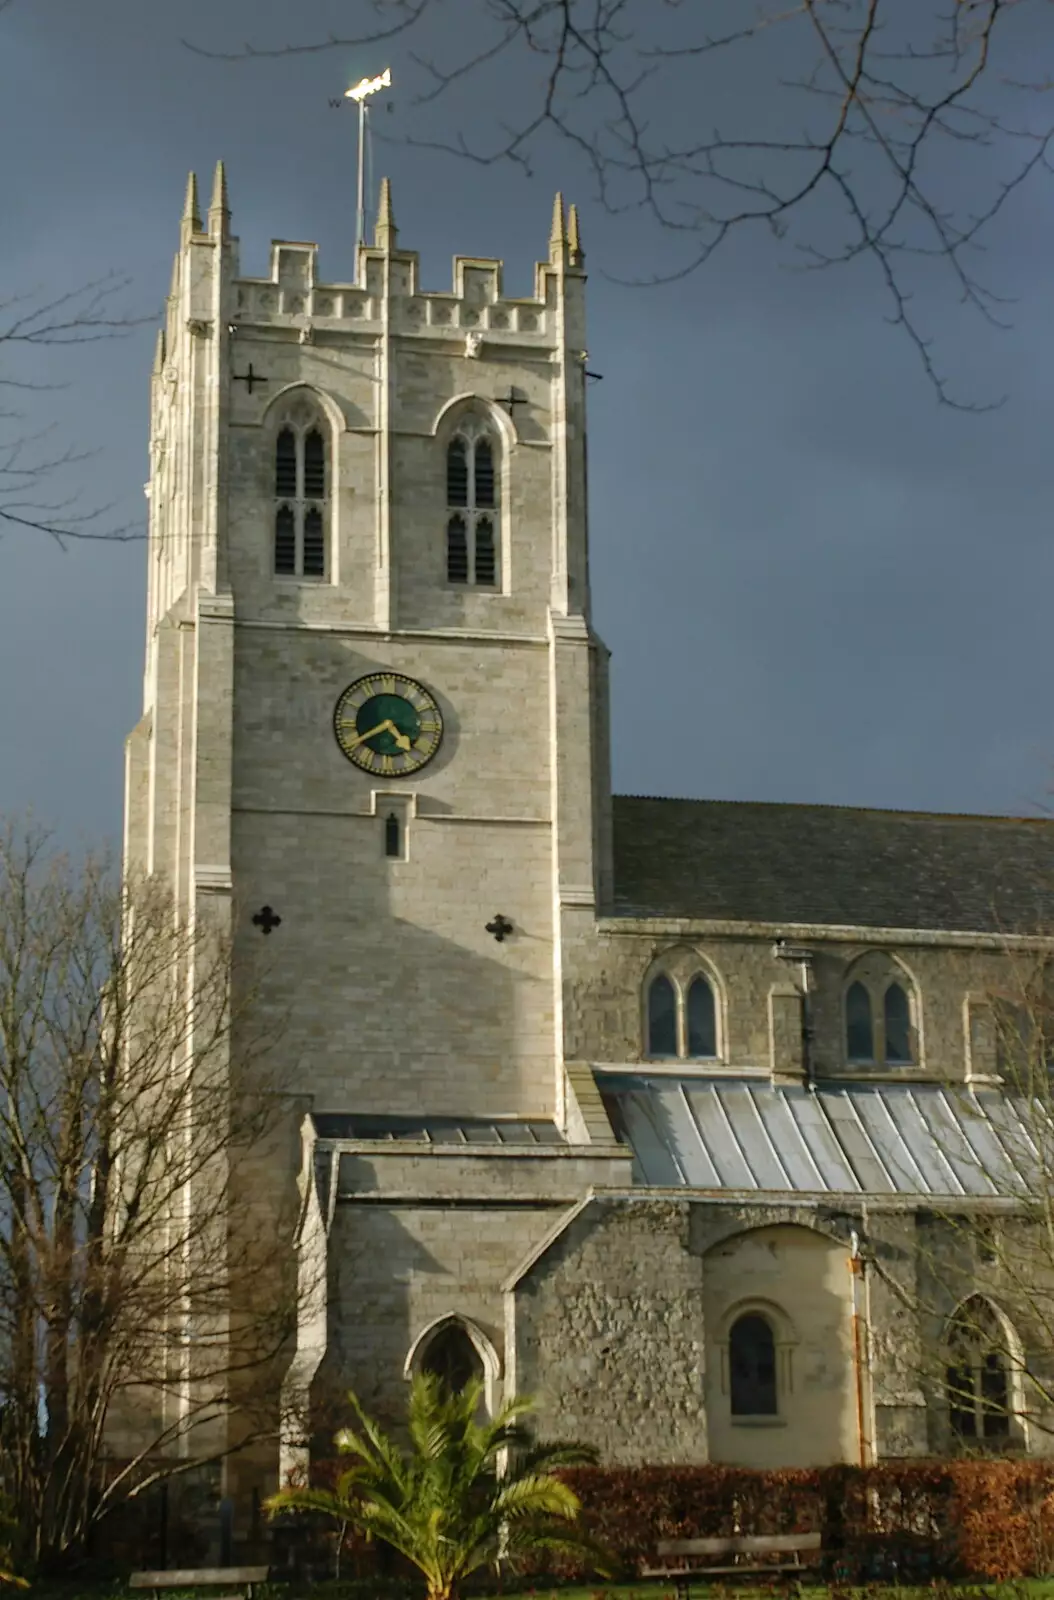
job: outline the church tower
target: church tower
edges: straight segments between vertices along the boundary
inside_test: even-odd
[[[451,291],[423,290],[416,253],[400,246],[389,182],[382,182],[373,244],[361,248],[353,282],[321,283],[313,243],[274,241],[266,278],[241,276],[222,164],[203,222],[192,175],[152,381],[149,568],[144,713],[127,744],[125,866],[170,884],[187,919],[209,918],[260,976],[252,1025],[271,1034],[303,1148],[276,1185],[292,1192],[301,1160],[301,1246],[334,1258],[334,1197],[313,1192],[323,1155],[370,1154],[370,1197],[458,1195],[464,1228],[505,1237],[457,1288],[455,1269],[433,1305],[407,1306],[365,1334],[360,1308],[336,1328],[319,1302],[303,1320],[291,1385],[304,1403],[320,1363],[338,1349],[346,1387],[352,1344],[372,1367],[387,1344],[397,1379],[421,1326],[472,1302],[471,1344],[498,1371],[502,1277],[551,1222],[551,1205],[572,1203],[611,1163],[629,1173],[602,1120],[595,1151],[563,1057],[564,947],[589,931],[611,888],[605,649],[591,629],[587,535],[584,261],[577,216],[556,196],[547,258],[536,266],[533,296],[506,297],[499,260],[456,257]],[[423,1120],[458,1143],[536,1160],[413,1171],[379,1160]],[[355,1223],[339,1251],[399,1253],[372,1217]],[[483,1186],[494,1214],[484,1226],[464,1210]]]
[[[603,648],[591,631],[586,523],[584,270],[576,213],[556,197],[548,258],[537,266],[533,298],[506,298],[500,261],[458,257],[451,292],[422,291],[416,253],[400,248],[389,182],[382,183],[373,245],[362,249],[354,283],[319,283],[315,245],[275,241],[267,279],[240,277],[222,165],[202,224],[192,176],[153,378],[148,615],[144,717],[128,745],[128,864],[169,877],[189,913],[206,897],[224,904],[235,943],[269,941],[266,994],[298,1089],[326,1111],[563,1116],[558,972],[562,913],[590,912],[606,888],[608,790]]]

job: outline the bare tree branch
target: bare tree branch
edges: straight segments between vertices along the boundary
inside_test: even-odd
[[[643,216],[671,241],[675,259],[642,282],[663,283],[701,271],[734,234],[761,224],[807,265],[828,268],[869,261],[894,324],[907,336],[942,402],[960,404],[935,357],[919,292],[937,276],[967,308],[992,323],[1003,300],[977,273],[980,238],[1024,183],[1048,167],[1054,117],[1041,100],[1052,74],[1028,84],[1013,67],[1026,46],[1030,63],[1054,61],[1054,12],[1043,0],[763,0],[749,22],[733,0],[707,7],[708,27],[699,26],[696,10],[668,0],[468,0],[459,8],[457,33],[442,29],[438,0],[348,0],[354,27],[326,38],[224,52],[190,43],[198,53],[232,61],[403,44],[422,81],[412,101],[422,112],[445,98],[460,123],[464,95],[471,102],[472,132],[411,134],[405,142],[485,165],[511,161],[526,170],[553,135],[583,161],[601,204],[614,214]],[[707,126],[715,103],[728,107],[727,82],[738,71],[751,90],[725,113],[729,127]],[[488,130],[480,112],[486,86],[497,89],[502,121]],[[967,200],[950,203],[943,196],[966,173]]]
[[[23,408],[0,405],[0,526],[50,535],[62,548],[68,540],[126,542],[146,537],[141,525],[111,523],[112,504],[77,510],[79,495],[75,488],[55,496],[48,492],[53,485],[67,482],[69,470],[86,462],[92,454],[67,447],[47,448],[54,427],[32,428]],[[115,314],[114,301],[127,287],[127,281],[108,277],[50,299],[23,293],[0,302],[0,395],[40,394],[66,387],[34,378],[24,364],[48,348],[64,349],[125,336],[148,319]]]

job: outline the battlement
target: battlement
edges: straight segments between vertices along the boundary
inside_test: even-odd
[[[583,259],[575,207],[565,220],[562,196],[556,195],[548,260],[536,263],[533,296],[508,298],[502,288],[503,263],[495,258],[455,256],[451,290],[425,290],[420,287],[418,253],[397,248],[388,180],[383,181],[374,244],[361,247],[355,282],[320,283],[317,276],[318,245],[308,241],[272,240],[268,277],[235,277],[231,307],[238,326],[282,326],[346,332],[358,328],[375,332],[384,322],[386,299],[388,328],[399,334],[470,338],[484,335],[506,340],[549,343],[556,331],[556,310],[570,280],[584,281]]]
[[[317,246],[276,241],[272,245],[271,272],[269,278],[241,278],[235,281],[233,306],[239,324],[280,325],[288,319],[309,320],[314,327],[344,329],[382,322],[387,267],[387,290],[393,331],[404,333],[495,333],[546,338],[559,296],[557,274],[547,262],[536,267],[536,291],[533,297],[509,298],[502,294],[502,262],[497,259],[455,257],[452,291],[424,291],[418,287],[418,261],[415,253],[399,252],[387,257],[373,247],[363,250],[362,282],[322,284],[315,281]]]

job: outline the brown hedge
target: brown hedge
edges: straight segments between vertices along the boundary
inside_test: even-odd
[[[866,1468],[837,1466],[815,1469],[767,1471],[718,1466],[625,1469],[582,1468],[564,1474],[582,1499],[584,1527],[631,1572],[653,1561],[658,1538],[822,1531],[824,1569],[829,1578],[854,1582],[926,1582],[938,1577],[975,1577],[999,1580],[1044,1575],[1054,1572],[1054,1463],[913,1461]],[[585,1569],[568,1561],[565,1575],[585,1576]]]
[[[916,1460],[864,1468],[840,1465],[814,1469],[759,1470],[712,1465],[678,1467],[580,1468],[562,1473],[583,1501],[583,1529],[616,1558],[619,1568],[629,1576],[655,1561],[657,1539],[743,1533],[823,1532],[823,1574],[834,1583],[929,1583],[936,1579],[973,1578],[1001,1581],[1054,1574],[1054,1462]],[[276,1542],[293,1541],[277,1564],[311,1568],[317,1577],[332,1563],[332,1537],[301,1522]],[[341,1571],[355,1577],[401,1570],[400,1562],[352,1537],[345,1546]],[[530,1569],[536,1577],[589,1578],[590,1567],[577,1557],[553,1558],[550,1554]],[[331,1481],[345,1463],[317,1462],[311,1471],[315,1482]]]

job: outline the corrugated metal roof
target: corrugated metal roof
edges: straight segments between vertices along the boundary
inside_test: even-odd
[[[966,1086],[921,1083],[821,1084],[812,1091],[803,1086],[777,1086],[760,1079],[597,1074],[597,1082],[618,1134],[633,1147],[635,1180],[643,1185],[762,1192],[819,1192],[879,1195],[1005,1197],[1024,1190],[1037,1163],[1034,1140],[1041,1113],[995,1091],[974,1092]]]

